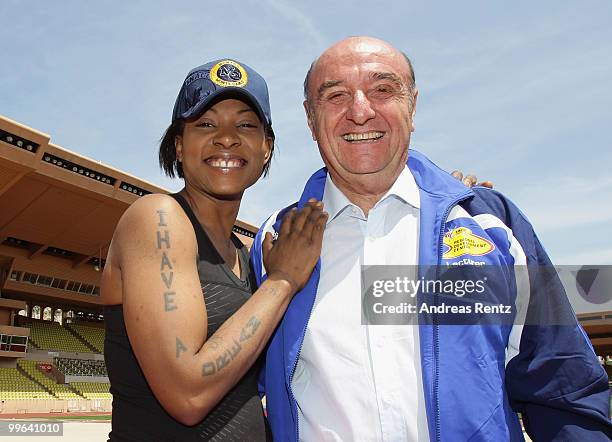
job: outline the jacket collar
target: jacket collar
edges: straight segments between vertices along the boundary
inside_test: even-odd
[[[450,199],[466,198],[473,195],[473,191],[465,186],[459,181],[433,163],[424,154],[410,148],[407,164],[421,193],[421,203],[424,196],[427,197]],[[299,208],[303,207],[310,198],[323,199],[325,185],[327,178],[327,169],[324,167],[314,173],[308,180],[298,203]]]

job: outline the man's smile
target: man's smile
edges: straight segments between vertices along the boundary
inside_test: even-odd
[[[385,134],[384,132],[376,131],[369,131],[371,132],[359,133],[348,133],[341,136],[345,141],[352,142],[362,142],[375,141],[383,137]]]

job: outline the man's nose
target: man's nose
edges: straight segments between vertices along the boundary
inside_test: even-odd
[[[361,125],[365,124],[366,122],[375,117],[375,112],[370,101],[366,95],[363,91],[357,91],[354,95],[347,114],[347,118],[352,121],[356,124]]]

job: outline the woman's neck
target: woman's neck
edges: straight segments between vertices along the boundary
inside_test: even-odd
[[[206,232],[219,252],[229,251],[232,247],[231,235],[238,213],[240,206],[241,198],[223,200],[198,190],[187,184],[179,193],[188,201],[188,202],[200,224],[205,228]]]

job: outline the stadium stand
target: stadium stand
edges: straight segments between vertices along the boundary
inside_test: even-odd
[[[75,382],[69,384],[78,391],[83,396],[88,399],[112,399],[112,395],[109,391],[110,387],[110,384],[106,383]]]
[[[0,399],[4,400],[11,399],[53,399],[52,395],[45,391],[43,387],[19,372],[18,368],[12,368],[0,367]]]
[[[25,321],[21,321],[22,326],[30,327],[31,333],[31,340],[35,346],[41,349],[59,350],[61,351],[83,353],[92,353],[94,351],[79,340],[67,330],[59,324],[55,322],[35,320]]]
[[[79,399],[82,397],[69,387],[63,384],[59,384],[49,377],[42,373],[38,367],[41,362],[23,359],[22,359],[18,361],[18,366],[24,370],[28,374],[37,382],[49,389],[53,395],[60,399]]]
[[[60,371],[66,375],[83,376],[108,376],[107,373],[105,364],[103,360],[86,360],[80,359],[58,358],[54,358],[54,364]]]
[[[103,353],[104,349],[104,329],[99,327],[92,327],[79,324],[67,324],[66,327],[70,329],[77,334],[86,341],[100,353]]]

